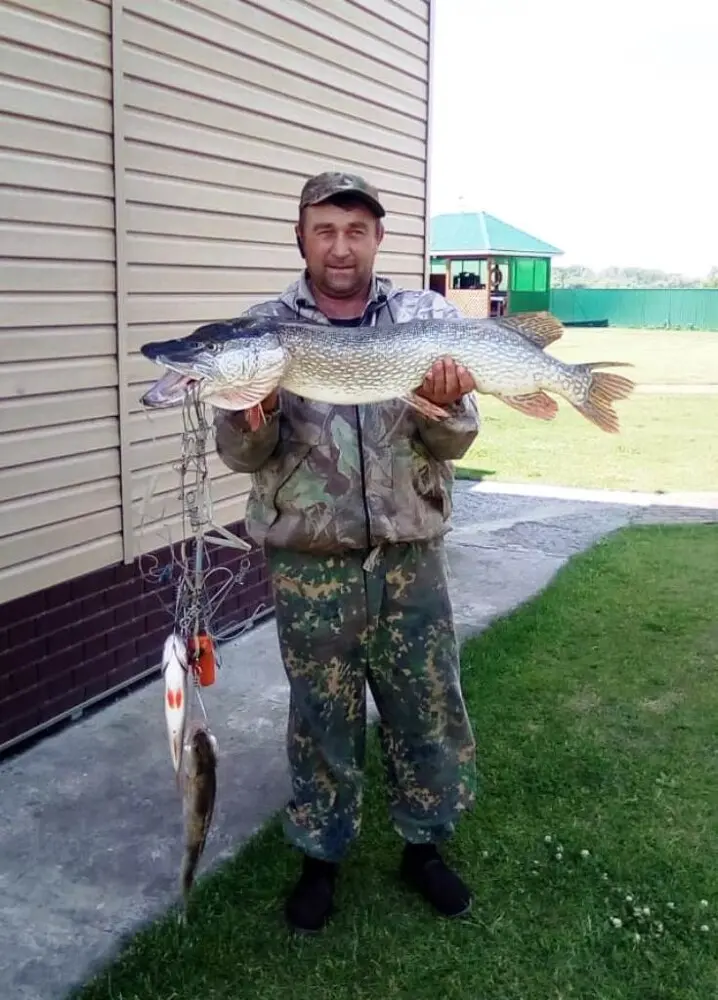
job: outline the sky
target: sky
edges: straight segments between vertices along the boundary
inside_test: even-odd
[[[431,159],[431,213],[484,210],[564,250],[557,265],[582,264],[595,268],[613,265],[661,269],[701,277],[718,261],[718,4],[712,0],[496,0],[436,0]]]

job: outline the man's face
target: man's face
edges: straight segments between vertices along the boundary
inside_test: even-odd
[[[331,204],[321,204],[306,208],[297,230],[302,242],[307,268],[313,284],[325,294],[337,298],[350,298],[363,292],[370,281],[376,255],[383,237],[383,227],[368,207],[358,204],[347,207]]]

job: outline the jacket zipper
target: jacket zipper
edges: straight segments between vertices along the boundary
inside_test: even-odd
[[[357,434],[362,497],[362,501],[365,517],[365,528],[366,544],[367,550],[371,550],[370,512],[368,506],[366,488],[366,477],[363,446],[363,440],[361,427],[360,412],[359,406],[355,407]],[[376,312],[374,309],[371,314],[371,321],[369,325],[374,325],[376,322]],[[293,306],[295,312],[300,320],[302,319],[301,309],[296,307],[298,304]],[[391,308],[389,307],[390,316],[393,318]]]
[[[371,550],[370,514],[367,501],[366,488],[366,479],[362,435],[359,406],[355,407],[356,416],[360,471],[361,480],[362,498],[365,516],[366,548]]]
[[[371,540],[370,515],[367,498],[366,483],[366,476],[360,413],[360,408],[357,404],[355,408],[356,413],[357,431],[357,436],[359,455],[362,499],[365,516],[365,523],[366,545],[367,550],[372,550]],[[377,314],[375,309],[369,308],[369,326],[376,325]]]

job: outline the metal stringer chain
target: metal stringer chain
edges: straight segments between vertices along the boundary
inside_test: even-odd
[[[202,633],[215,641],[212,623],[225,596],[236,582],[241,582],[250,568],[250,560],[245,557],[236,571],[224,566],[212,566],[209,546],[227,547],[246,552],[251,550],[251,545],[216,523],[213,512],[207,456],[207,445],[213,430],[206,417],[206,408],[193,390],[185,398],[182,408],[183,425],[179,466],[179,490],[182,507],[182,540],[179,545],[180,574],[175,593],[174,622],[175,630],[188,648],[192,647],[198,657]],[[195,672],[191,670],[194,690],[206,721],[207,714],[199,692],[199,682]]]

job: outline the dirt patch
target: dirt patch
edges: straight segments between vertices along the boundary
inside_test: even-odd
[[[646,698],[640,700],[639,705],[641,708],[658,714],[665,714],[678,705],[683,699],[683,693],[675,690],[655,698]]]
[[[571,697],[567,701],[567,707],[577,713],[583,714],[599,708],[601,704],[601,698],[593,691],[581,691]]]

